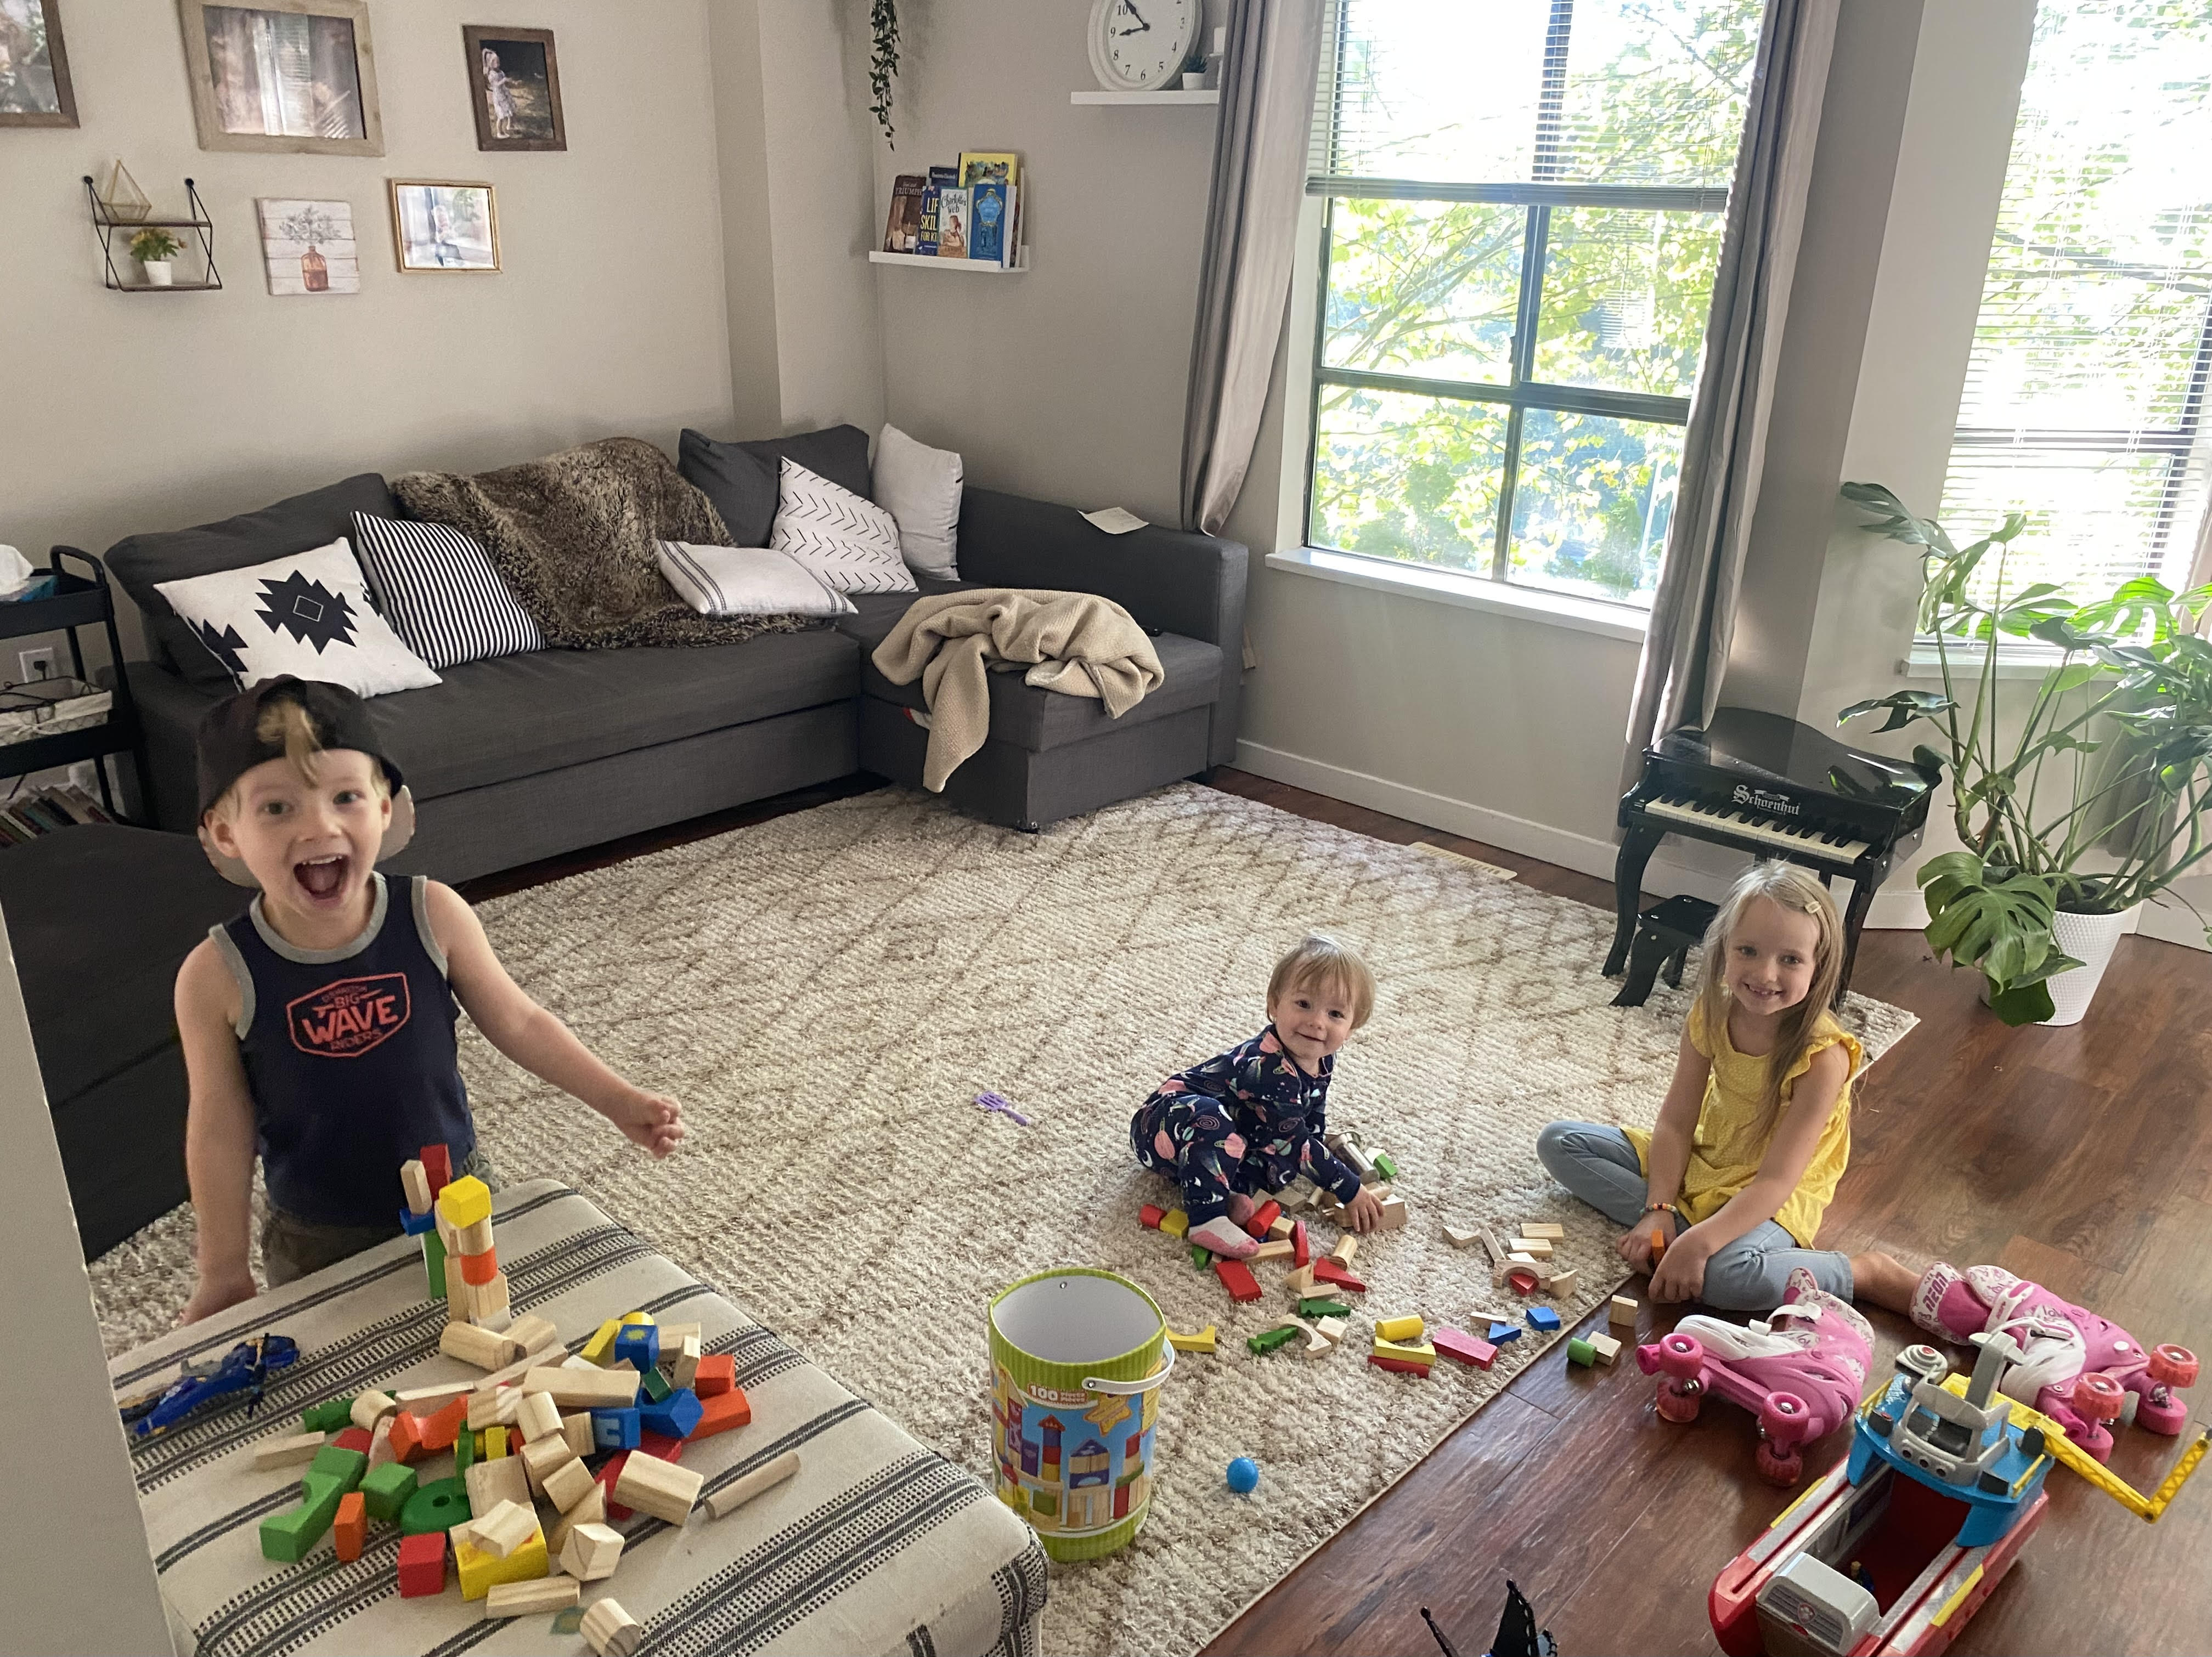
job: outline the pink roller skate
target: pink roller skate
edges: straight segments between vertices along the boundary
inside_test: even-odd
[[[1963,1272],[1939,1261],[1923,1274],[1913,1299],[1912,1319],[1922,1328],[1961,1343],[1978,1332],[2003,1332],[2018,1342],[2023,1355],[2000,1378],[1998,1390],[2040,1411],[2059,1423],[2075,1444],[2102,1462],[2113,1448],[2106,1422],[2122,1417],[2132,1394],[2135,1423],[2165,1435],[2179,1435],[2187,1417],[2186,1405],[2173,1394],[2196,1380],[2197,1360],[2185,1348],[2166,1345],[2150,1352],[2119,1326],[1997,1267],[1977,1266]],[[2084,1377],[2108,1376],[2115,1387],[2108,1389]]]
[[[1711,1392],[1755,1413],[1761,1434],[1756,1461],[1760,1475],[1778,1484],[1794,1484],[1802,1475],[1802,1448],[1850,1420],[1863,1389],[1872,1356],[1872,1332],[1866,1320],[1850,1304],[1819,1290],[1810,1273],[1801,1267],[1790,1274],[1784,1303],[1768,1319],[1741,1326],[1705,1314],[1686,1315],[1662,1341],[1638,1348],[1637,1362],[1644,1373],[1663,1372],[1656,1402],[1659,1414],[1671,1421],[1694,1420],[1704,1393]]]

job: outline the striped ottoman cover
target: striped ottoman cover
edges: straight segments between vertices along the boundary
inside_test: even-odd
[[[687,1447],[682,1465],[705,1474],[708,1494],[789,1448],[802,1454],[798,1477],[719,1521],[698,1508],[681,1530],[639,1513],[617,1526],[628,1540],[615,1577],[584,1587],[585,1603],[610,1593],[646,1625],[643,1653],[1036,1653],[1047,1587],[1045,1562],[1030,1531],[969,1473],[945,1460],[563,1184],[536,1180],[501,1192],[494,1214],[514,1311],[547,1317],[575,1350],[607,1316],[641,1308],[667,1321],[699,1322],[706,1351],[731,1353],[753,1412],[750,1425]],[[435,1350],[445,1308],[426,1298],[418,1245],[400,1238],[117,1359],[110,1369],[118,1393],[142,1391],[182,1360],[219,1357],[240,1338],[270,1331],[297,1340],[301,1358],[276,1377],[256,1414],[220,1407],[134,1450],[143,1513],[179,1653],[511,1653],[586,1650],[580,1636],[554,1636],[550,1614],[492,1622],[451,1582],[441,1597],[401,1599],[396,1585],[397,1530],[380,1525],[357,1562],[339,1563],[327,1539],[294,1566],[263,1559],[258,1520],[297,1502],[299,1467],[253,1470],[251,1446],[299,1429],[301,1409],[331,1396],[428,1385],[474,1374]],[[442,1456],[422,1465],[434,1477],[451,1472]]]

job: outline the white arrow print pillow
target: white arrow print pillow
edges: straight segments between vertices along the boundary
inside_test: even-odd
[[[847,593],[915,592],[918,588],[902,558],[897,520],[888,511],[786,458],[781,460],[778,508],[768,544],[799,564],[831,592]]]

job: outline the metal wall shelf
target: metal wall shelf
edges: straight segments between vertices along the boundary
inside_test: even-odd
[[[105,287],[112,291],[131,294],[188,293],[220,290],[223,286],[213,251],[213,224],[192,178],[185,179],[191,216],[180,219],[129,218],[117,215],[100,200],[93,176],[82,175],[90,209],[90,221],[102,252]],[[113,238],[118,230],[135,233],[148,228],[190,229],[197,240],[205,275],[201,280],[160,284],[125,282],[117,264]]]

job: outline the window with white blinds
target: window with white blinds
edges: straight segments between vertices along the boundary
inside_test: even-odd
[[[1312,544],[1647,606],[1656,580],[1765,7],[1762,0],[1328,0],[1332,31],[1323,53],[1307,189],[1327,198],[1314,391],[1308,540]]]
[[[2019,509],[2030,514],[2027,530],[2010,548],[2002,574],[2008,592],[2049,580],[2085,603],[2131,578],[2150,574],[2179,591],[2200,561],[2208,481],[2204,401],[2212,354],[2212,10],[2155,0],[2041,0],[1941,513],[1960,545]],[[1985,585],[1999,579],[1992,559],[1978,574]]]

